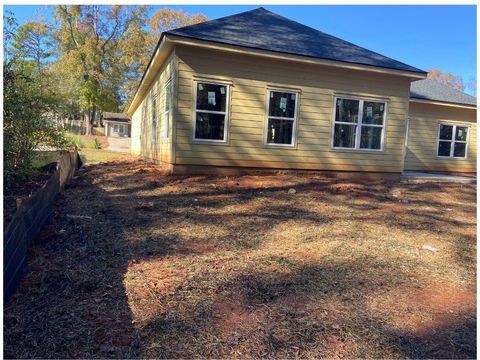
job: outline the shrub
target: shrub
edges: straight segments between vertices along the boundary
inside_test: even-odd
[[[4,63],[3,75],[4,79],[4,103],[3,114],[4,122],[3,126],[4,136],[4,177],[5,185],[9,186],[14,181],[28,177],[32,172],[32,162],[34,158],[34,151],[41,146],[57,149],[64,148],[66,144],[63,130],[57,129],[48,117],[55,111],[48,98],[42,95],[42,91],[28,66],[16,66],[12,63]]]
[[[80,135],[69,132],[67,132],[66,135],[66,142],[68,147],[86,148],[86,146],[85,142],[82,137]]]
[[[92,144],[94,149],[100,149],[102,148],[102,144],[99,142],[97,138],[94,138],[94,140]]]

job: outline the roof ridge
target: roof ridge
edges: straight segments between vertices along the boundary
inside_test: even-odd
[[[270,11],[269,11],[262,7],[258,7],[260,8],[257,8],[230,15],[219,17],[214,19],[210,19],[206,21],[199,23],[189,25],[177,28],[171,29],[162,33],[163,34],[169,33],[173,31],[188,29],[188,28],[196,26],[200,24],[207,24],[211,22],[216,21],[223,19],[227,19],[232,17],[251,12],[260,10],[261,9],[271,13],[276,14]]]
[[[366,48],[349,41],[328,33],[322,31],[292,19],[286,17],[276,13],[268,10],[261,7],[261,9],[263,9],[271,14],[276,16],[277,17],[290,22],[310,29],[323,35],[325,35],[350,45],[370,52],[375,54],[389,59],[400,63],[404,65],[410,66],[410,65],[379,53],[375,51]]]

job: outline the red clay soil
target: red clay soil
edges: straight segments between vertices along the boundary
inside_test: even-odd
[[[277,175],[229,177],[195,176],[170,176],[157,167],[143,162],[125,161],[90,166],[74,180],[58,200],[54,222],[46,241],[33,247],[29,258],[30,274],[4,309],[4,357],[9,358],[407,358],[476,358],[476,186],[461,184],[406,184],[376,181],[356,182],[330,179],[315,175]]]

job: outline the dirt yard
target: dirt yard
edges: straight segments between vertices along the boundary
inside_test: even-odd
[[[4,356],[10,358],[153,358],[366,358],[476,358],[476,313],[475,290],[476,246],[476,191],[474,185],[403,184],[374,182],[357,183],[314,176],[173,177],[146,163],[125,161],[102,165],[88,165],[58,201],[54,221],[30,252],[29,265],[32,271],[4,309]]]

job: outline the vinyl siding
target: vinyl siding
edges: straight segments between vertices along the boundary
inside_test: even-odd
[[[410,106],[410,117],[408,141],[405,162],[405,170],[417,171],[464,172],[476,172],[476,140],[477,134],[476,113],[476,109],[470,109],[445,106],[412,102]],[[440,123],[455,124],[465,124],[470,125],[470,130],[467,155],[466,159],[437,158],[438,132]]]
[[[403,167],[405,129],[408,110],[408,101],[410,82],[407,78],[355,70],[333,68],[321,65],[296,63],[282,60],[264,59],[259,57],[226,53],[181,45],[175,48],[178,65],[178,93],[175,120],[175,164],[281,168],[323,170],[392,172],[401,172]],[[383,152],[374,152],[331,149],[334,102],[334,97],[342,95],[361,97],[387,99],[386,133]],[[218,81],[226,81],[231,84],[227,144],[217,143],[197,142],[193,140],[194,79],[205,78]],[[266,101],[268,88],[275,88],[300,91],[297,119],[297,132],[295,148],[280,148],[265,145]]]
[[[145,158],[172,164],[172,118],[175,110],[171,108],[170,123],[170,129],[168,138],[163,137],[165,98],[165,86],[168,80],[172,77],[174,82],[173,99],[173,103],[175,103],[175,74],[176,60],[175,55],[173,51],[162,66],[155,79],[150,86],[140,104],[135,111],[132,117],[132,135],[131,150],[132,154],[139,155]],[[152,97],[155,92],[157,93],[157,124],[155,130],[152,120],[152,107],[151,105]]]

